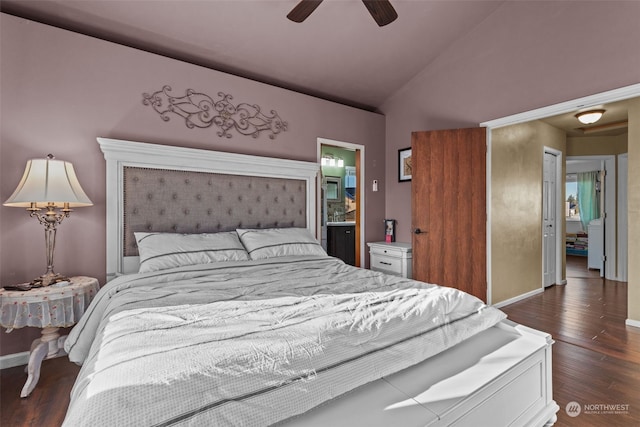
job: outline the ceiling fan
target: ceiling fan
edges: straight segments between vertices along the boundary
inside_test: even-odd
[[[373,18],[380,27],[387,25],[394,21],[398,16],[395,10],[388,0],[362,0],[362,1]],[[300,23],[304,21],[320,4],[324,0],[301,0],[290,12],[287,16],[289,20]]]

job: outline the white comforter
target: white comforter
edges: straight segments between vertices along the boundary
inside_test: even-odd
[[[73,389],[65,426],[217,425],[267,425],[300,414],[321,403],[359,386],[417,363],[497,323],[505,317],[503,313],[460,291],[355,268],[329,257],[289,257],[265,261],[254,261],[195,266],[152,273],[124,276],[110,282],[102,289],[79,324],[73,329],[65,345],[71,361],[84,364]]]

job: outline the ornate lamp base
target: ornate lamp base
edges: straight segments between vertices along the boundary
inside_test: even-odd
[[[64,207],[60,209],[60,213],[56,213],[56,204],[48,201],[45,213],[40,213],[41,208],[37,207],[37,203],[31,203],[31,206],[26,210],[30,211],[30,216],[37,218],[39,222],[45,226],[45,241],[46,247],[47,269],[46,273],[38,278],[34,279],[30,284],[32,288],[43,287],[62,281],[68,281],[69,279],[53,271],[53,258],[55,246],[56,230],[57,225],[61,223],[63,219],[69,217],[71,210],[68,203],[64,203]]]

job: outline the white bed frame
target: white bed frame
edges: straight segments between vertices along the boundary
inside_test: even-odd
[[[329,425],[374,426],[400,425],[405,426],[549,426],[555,423],[558,406],[552,397],[551,348],[553,341],[550,335],[509,321],[503,322],[419,364],[361,387],[343,396],[334,399],[302,415],[282,422],[287,426],[325,426]],[[123,167],[128,166],[295,179],[305,180],[307,187],[307,227],[315,234],[317,230],[317,176],[319,165],[312,163],[109,139],[97,138],[107,161],[107,278],[136,271],[139,258],[123,256]]]
[[[281,424],[288,427],[317,427],[335,425],[364,426],[457,426],[480,427],[525,426],[552,426],[557,419],[558,406],[552,398],[551,377],[551,340],[549,335],[506,320],[419,364],[361,387],[346,395],[330,401],[298,417]]]
[[[124,256],[124,189],[123,180],[125,167],[133,167],[200,172],[235,175],[292,179],[305,181],[307,198],[306,203],[306,223],[309,230],[317,236],[316,212],[317,200],[317,184],[316,179],[320,166],[316,163],[263,157],[224,152],[196,149],[103,138],[96,138],[106,159],[107,257],[107,281],[119,275],[138,272],[139,256]]]

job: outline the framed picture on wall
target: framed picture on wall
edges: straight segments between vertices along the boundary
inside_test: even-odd
[[[410,146],[409,148],[401,149],[398,152],[398,159],[399,163],[398,168],[398,178],[400,182],[407,181],[411,181],[412,177],[411,151]]]

